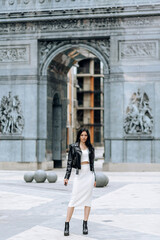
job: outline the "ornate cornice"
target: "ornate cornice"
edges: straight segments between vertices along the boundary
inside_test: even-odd
[[[0,16],[1,22],[27,21],[35,21],[46,20],[57,19],[88,18],[111,17],[115,17],[142,16],[149,16],[159,15],[160,9],[160,2],[152,3],[148,2],[148,4],[140,2],[136,4],[135,0],[134,2],[130,1],[126,5],[124,0],[122,4],[118,4],[118,0],[114,5],[112,0],[107,5],[105,0],[105,5],[98,4],[98,6],[93,4],[90,6],[86,4],[81,5],[80,3],[76,5],[76,7],[73,6],[69,8],[65,8],[65,4],[63,4],[61,8],[56,8],[55,5],[51,6],[51,2],[48,6],[41,9],[41,4],[34,7],[32,3],[32,9],[27,9],[27,5],[23,6],[23,5],[17,3],[15,8],[11,5],[4,11],[2,10],[4,6],[2,8],[0,5]],[[69,0],[67,1],[69,2],[73,0]],[[13,2],[15,0],[10,0]]]
[[[159,4],[159,0],[122,0],[97,0],[68,0],[51,0],[53,1],[45,0],[20,0],[22,1],[16,0],[6,0],[4,1],[0,1],[0,12],[4,12],[11,11],[9,12],[21,11],[24,9],[27,11],[34,11],[37,9],[42,10],[40,11],[47,10],[54,10],[75,9],[94,8],[105,7],[109,7],[111,8],[116,6],[120,7],[125,6],[145,6]]]

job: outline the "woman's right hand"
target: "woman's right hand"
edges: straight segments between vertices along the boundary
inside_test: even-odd
[[[68,184],[68,179],[64,179],[64,185],[67,186]]]

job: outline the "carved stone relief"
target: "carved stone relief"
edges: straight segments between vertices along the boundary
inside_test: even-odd
[[[152,110],[149,105],[149,99],[148,95],[144,92],[142,93],[139,88],[138,91],[134,93],[133,94],[130,100],[129,106],[127,107],[125,120],[124,123],[124,130],[126,134],[150,134],[152,133],[153,125],[153,119]]]
[[[156,41],[120,41],[119,44],[119,60],[134,60],[134,58],[137,62],[137,59],[157,59],[158,57],[158,42]]]
[[[59,44],[61,42],[57,41],[48,41],[50,42],[46,41],[41,41],[43,42],[39,42],[39,59],[41,64],[43,61],[52,49],[52,52]]]
[[[97,47],[100,48],[107,58],[108,60],[110,56],[110,43],[109,39],[104,39],[102,40],[92,40],[90,41],[92,46],[94,46],[96,49]]]
[[[15,0],[9,0],[9,4],[12,5],[15,3]]]
[[[20,101],[18,96],[17,95],[13,97],[11,92],[9,92],[9,96],[3,96],[0,106],[0,133],[3,134],[21,134],[24,127],[24,118],[22,114],[22,109]]]
[[[108,18],[104,17],[102,18],[95,18],[69,19],[65,19],[48,21],[38,22],[32,22],[10,23],[4,23],[0,24],[0,34],[7,33],[19,33],[40,32],[38,31],[45,32],[53,31],[70,30],[75,30],[73,29],[80,30],[78,29],[86,30],[99,29],[97,30],[103,29],[118,28],[135,27],[148,26],[152,26],[156,27],[160,26],[160,19],[159,17],[155,17],[149,18],[151,17],[133,18]]]
[[[0,62],[4,63],[19,62],[28,62],[29,60],[29,46],[20,47],[14,46],[10,47],[4,46],[2,47],[0,47]]]

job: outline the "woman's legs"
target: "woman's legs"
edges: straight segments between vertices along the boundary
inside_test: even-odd
[[[71,218],[74,211],[74,207],[68,207],[67,212],[66,222],[69,222]],[[92,207],[86,206],[84,208],[84,220],[87,221],[88,221],[89,216],[91,208]]]
[[[67,212],[66,222],[69,222],[72,216],[74,209],[74,207],[68,207]]]
[[[69,223],[73,213],[74,209],[74,207],[68,207],[67,211],[67,215],[66,219],[64,232],[64,236],[69,236]]]
[[[84,209],[84,221],[88,221],[89,215],[90,213],[91,207],[87,206],[85,206]]]

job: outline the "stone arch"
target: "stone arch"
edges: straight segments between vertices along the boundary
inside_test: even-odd
[[[95,56],[100,59],[104,66],[104,142],[105,148],[109,149],[105,155],[105,159],[106,158],[108,162],[110,158],[110,142],[108,140],[110,133],[109,128],[110,130],[110,119],[109,115],[110,101],[110,90],[109,77],[110,71],[109,64],[110,46],[109,39],[95,40],[83,40],[57,41],[59,40],[43,41],[39,42],[39,69],[40,83],[39,88],[43,88],[43,84],[46,84],[46,95],[44,94],[47,98],[48,90],[48,85],[47,83],[50,78],[49,84],[53,84],[54,79],[55,80],[53,88],[50,92],[54,93],[59,92],[59,96],[61,100],[61,104],[62,108],[61,109],[62,123],[61,130],[62,128],[61,147],[61,158],[63,161],[66,157],[66,144],[64,139],[66,139],[65,135],[65,131],[66,125],[65,118],[68,116],[65,116],[65,109],[67,109],[67,96],[63,93],[66,92],[65,83],[67,86],[67,70],[63,75],[57,74],[53,71],[53,77],[49,78],[48,72],[49,68],[51,65],[53,60],[58,56],[68,50],[73,49],[83,49],[87,51]],[[42,105],[46,107],[46,117],[45,114],[43,120],[39,115],[39,126],[38,130],[42,128],[42,122],[48,124],[48,107],[47,109],[48,103],[43,98],[39,98],[39,109]],[[50,144],[46,133],[46,146],[52,145],[50,140]],[[47,149],[47,146],[45,151],[51,153],[51,149]],[[47,126],[45,127],[49,133]],[[57,164],[63,166],[62,161],[61,164]],[[49,96],[53,96],[53,94]],[[49,138],[52,139],[52,137]]]
[[[62,53],[66,50],[72,48],[82,48],[87,50],[93,54],[98,58],[101,60],[104,65],[104,75],[110,74],[108,73],[110,72],[109,65],[109,46],[106,46],[105,45],[104,41],[102,46],[100,43],[102,43],[97,41],[98,44],[99,42],[99,46],[96,45],[96,41],[95,40],[94,44],[89,42],[90,43],[84,43],[80,42],[76,43],[65,43],[65,40],[62,46],[62,43],[58,44],[58,42],[55,42],[55,43],[43,60],[43,61],[40,65],[40,75],[42,76],[46,76],[48,67],[51,62],[58,54]],[[109,45],[109,40],[108,40],[105,42]],[[108,52],[107,50],[108,47]],[[105,51],[106,49],[106,53]]]

